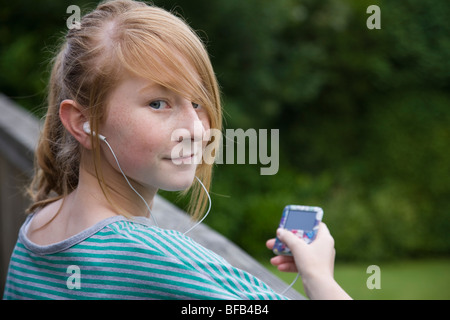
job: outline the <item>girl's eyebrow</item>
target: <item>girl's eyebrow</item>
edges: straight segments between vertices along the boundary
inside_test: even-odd
[[[170,91],[168,88],[157,83],[150,83],[146,85],[145,85],[138,90],[138,93],[144,93],[150,91],[162,91],[165,93],[169,92]]]

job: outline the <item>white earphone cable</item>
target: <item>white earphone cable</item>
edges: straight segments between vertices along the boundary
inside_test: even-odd
[[[106,143],[112,154],[121,173],[131,189],[137,194],[144,203],[155,225],[158,226],[156,219],[152,213],[152,212],[147,202],[140,194],[132,185],[128,179],[123,171],[115,154],[112,148],[108,142],[104,136],[102,140]]]
[[[295,278],[292,282],[285,290],[281,292],[281,295],[283,295],[290,289],[291,289],[298,279],[300,275],[300,273],[297,273],[296,277]]]
[[[202,218],[201,220],[200,220],[193,226],[183,233],[185,235],[189,232],[191,231],[204,221],[203,220],[208,216],[208,215],[210,211],[212,202],[210,197],[209,193],[204,185],[201,181],[196,175],[195,177],[197,180],[201,185],[203,189],[206,193],[208,198],[209,204],[209,206],[206,213]]]

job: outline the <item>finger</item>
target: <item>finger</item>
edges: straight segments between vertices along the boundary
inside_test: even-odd
[[[286,272],[293,272],[297,273],[298,271],[297,267],[296,267],[295,263],[286,263],[284,264],[278,265],[277,268],[279,271]]]
[[[277,231],[277,237],[293,252],[302,248],[302,247],[307,245],[306,242],[300,239],[290,231],[286,229],[281,229],[280,227]]]
[[[293,257],[291,256],[285,256],[279,255],[281,256],[276,256],[271,258],[270,261],[272,265],[279,265],[285,263],[295,263],[295,261]]]
[[[319,226],[319,228],[316,239],[317,241],[313,241],[317,243],[314,245],[319,245],[319,243],[327,242],[331,244],[330,245],[334,246],[334,239],[331,234],[326,224],[322,222],[321,222]]]
[[[278,270],[285,272],[297,272],[297,268],[294,260],[290,257],[280,256],[279,256],[272,258],[270,261],[272,265],[276,266]]]
[[[270,250],[272,250],[275,243],[275,239],[270,239],[266,241],[266,247]]]
[[[325,235],[326,234],[330,234],[330,232],[327,226],[324,222],[320,222],[319,226],[318,233],[321,233]]]

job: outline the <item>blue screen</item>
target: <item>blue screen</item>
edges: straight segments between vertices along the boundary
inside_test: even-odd
[[[290,210],[285,224],[285,228],[288,229],[300,229],[308,231],[312,230],[315,224],[316,218],[316,212],[312,211],[308,211]]]

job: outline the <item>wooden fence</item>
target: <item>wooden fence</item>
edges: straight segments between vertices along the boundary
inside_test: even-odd
[[[18,231],[25,218],[25,209],[29,203],[24,193],[24,189],[33,172],[33,153],[40,133],[40,124],[38,120],[0,93],[0,242],[0,291],[2,295],[10,257],[17,238]],[[265,282],[277,292],[282,291],[288,286],[240,248],[224,237],[204,224],[201,224],[189,234],[196,241],[219,254],[236,267],[246,270]],[[187,214],[158,195],[154,202],[153,212],[157,219],[159,225],[167,229],[186,230],[191,223]],[[293,299],[304,299],[304,297],[291,288],[286,295]]]

